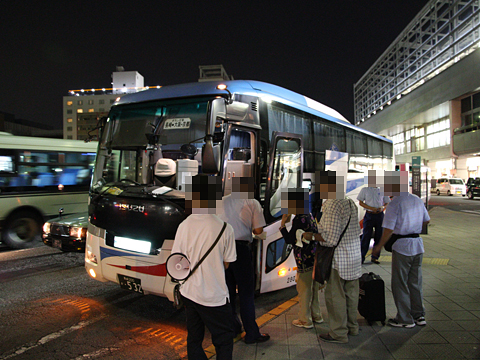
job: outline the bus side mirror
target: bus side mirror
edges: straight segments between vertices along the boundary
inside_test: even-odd
[[[205,143],[202,148],[202,172],[206,174],[217,174],[220,170],[221,150],[219,145],[213,145],[213,141],[215,130],[215,126],[218,118],[225,120],[226,109],[225,100],[224,98],[217,98],[211,101],[209,116],[207,122],[206,134],[205,139]]]
[[[218,118],[225,120],[226,114],[226,110],[225,99],[223,98],[215,98],[217,99],[212,100],[210,108],[209,117],[207,123],[206,135],[213,135],[215,131],[215,126]]]

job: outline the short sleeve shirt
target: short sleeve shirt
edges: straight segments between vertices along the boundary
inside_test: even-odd
[[[317,246],[325,246],[332,247],[338,244],[334,254],[333,265],[333,269],[337,270],[341,278],[345,280],[354,280],[360,278],[361,274],[360,228],[358,218],[358,208],[352,200],[348,199],[331,199],[324,202],[322,210],[323,214],[318,227],[318,231],[326,242],[319,242]],[[341,235],[348,223],[348,227],[344,235],[339,244],[338,243]]]
[[[391,199],[387,196],[384,196],[384,193],[382,189],[378,187],[365,187],[360,190],[358,197],[357,195],[357,200],[365,202],[366,205],[377,208],[381,207],[385,204],[389,203]]]
[[[190,277],[181,286],[180,291],[183,296],[198,304],[211,307],[226,305],[229,294],[225,278],[224,262],[232,262],[236,261],[236,252],[234,232],[232,226],[228,225],[219,241],[210,253]],[[190,262],[190,267],[193,268],[213,244],[221,231],[224,222],[217,216],[212,214],[192,214],[180,224],[177,230],[174,243],[172,249],[172,253],[181,253],[185,255]]]
[[[253,240],[252,233],[252,229],[264,227],[266,224],[260,203],[255,199],[239,199],[233,198],[229,194],[222,199],[222,205],[217,208],[217,215],[223,220],[232,226],[234,230],[236,240],[242,240],[252,242]]]
[[[422,200],[417,196],[409,193],[401,196],[395,196],[389,205],[387,206],[383,222],[382,227],[392,230],[394,234],[402,235],[415,234],[421,234],[423,222],[430,221],[429,215],[424,205]],[[402,238],[397,240],[392,247],[393,250],[405,256],[414,256],[424,252],[423,241],[421,237],[416,238]]]

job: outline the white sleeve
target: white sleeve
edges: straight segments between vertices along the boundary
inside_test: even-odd
[[[262,208],[259,202],[255,199],[251,202],[251,203],[253,215],[252,216],[252,224],[254,229],[257,228],[263,227],[267,224],[264,217]]]
[[[366,187],[363,187],[360,191],[357,197],[357,200],[361,201],[365,201],[365,197]]]
[[[227,224],[227,226],[223,235],[224,241],[224,262],[228,262],[228,263],[236,261],[237,257],[236,250],[235,239],[233,227],[229,224]]]

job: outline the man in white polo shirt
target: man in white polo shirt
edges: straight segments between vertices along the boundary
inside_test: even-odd
[[[391,287],[397,311],[396,317],[388,320],[388,325],[395,327],[411,328],[417,325],[422,326],[426,325],[425,314],[425,309],[423,305],[422,274],[422,262],[424,250],[423,240],[419,235],[422,231],[423,224],[429,223],[430,217],[423,202],[419,197],[408,192],[408,172],[404,171],[386,172],[385,183],[385,194],[395,196],[387,208],[383,223],[384,230],[381,240],[373,249],[372,255],[378,255],[382,247],[394,236],[395,241],[392,247],[392,258]]]
[[[229,294],[225,278],[225,270],[231,262],[236,261],[235,239],[232,226],[227,225],[218,242],[193,274],[182,284],[180,291],[186,308],[187,326],[187,351],[189,359],[207,359],[202,344],[204,338],[205,326],[209,329],[218,359],[232,360],[234,334],[229,301]],[[189,259],[192,270],[205,253],[209,250],[223,228],[224,222],[216,214],[216,201],[221,199],[222,185],[221,179],[217,177],[197,175],[192,178],[191,187],[188,183],[186,189],[186,208],[193,212],[180,224],[176,233],[172,253],[182,253]]]
[[[360,206],[366,209],[363,221],[363,234],[361,243],[362,263],[365,261],[365,258],[369,248],[373,232],[375,229],[374,244],[377,245],[380,240],[383,231],[382,224],[384,216],[383,210],[386,204],[390,202],[390,198],[384,195],[383,189],[378,186],[380,182],[377,182],[376,171],[374,170],[368,170],[368,187],[362,188],[357,198]],[[370,260],[374,263],[379,264],[378,258],[380,254],[379,252],[378,255],[372,255]]]
[[[250,344],[264,342],[270,339],[269,334],[261,334],[255,319],[254,290],[254,269],[252,259],[252,250],[251,245],[253,241],[252,232],[257,235],[261,234],[266,223],[260,203],[254,197],[254,185],[253,178],[249,177],[234,177],[232,180],[232,194],[224,197],[222,203],[223,207],[223,211],[219,210],[218,213],[220,218],[232,226],[234,230],[237,255],[237,260],[230,265],[226,272],[227,285],[229,289],[234,323],[235,334],[240,334],[242,323],[246,333],[245,338],[245,343]],[[238,291],[240,309],[241,323],[236,312],[236,300],[237,287]]]

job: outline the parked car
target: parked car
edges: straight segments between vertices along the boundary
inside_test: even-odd
[[[465,184],[463,179],[457,178],[438,178],[436,185],[436,194],[439,195],[441,194],[452,195],[456,194],[464,196],[466,195],[466,191]]]
[[[476,178],[469,178],[466,185],[466,192],[469,199],[474,199],[475,196],[480,197],[480,178],[478,177]]]
[[[61,216],[50,220],[44,223],[43,228],[43,241],[46,245],[60,249],[64,251],[77,251],[81,252],[85,251],[85,246],[88,223],[88,214],[86,213],[74,214],[66,216]]]

